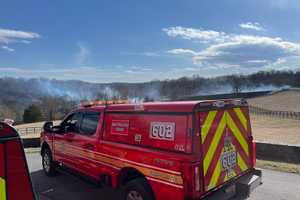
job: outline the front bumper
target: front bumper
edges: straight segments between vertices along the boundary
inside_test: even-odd
[[[248,197],[253,190],[257,187],[262,184],[262,174],[261,170],[254,169],[242,176],[226,184],[220,188],[204,198],[206,200],[229,200],[236,196],[244,198],[244,197]]]

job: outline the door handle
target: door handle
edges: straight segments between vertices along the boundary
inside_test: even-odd
[[[83,148],[90,150],[94,150],[95,149],[95,145],[88,143],[86,144],[85,145],[84,143]]]

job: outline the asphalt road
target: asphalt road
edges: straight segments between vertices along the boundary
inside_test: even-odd
[[[97,199],[110,200],[116,200],[121,199],[121,193],[117,190],[106,188],[102,188],[83,179],[77,176],[72,175],[67,172],[61,173],[58,176],[49,178],[44,175],[41,165],[41,156],[37,153],[27,153],[27,159],[35,191],[37,193],[40,200],[66,200],[70,199],[75,200],[93,200]],[[300,176],[296,174],[287,173],[268,170],[263,170],[263,184],[256,189],[247,200],[300,200]]]

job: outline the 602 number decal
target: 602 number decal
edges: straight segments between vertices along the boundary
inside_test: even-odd
[[[173,122],[151,122],[150,129],[150,138],[164,140],[174,141],[175,135],[175,123]]]

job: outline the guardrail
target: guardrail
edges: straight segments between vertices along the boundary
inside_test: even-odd
[[[21,137],[24,136],[30,136],[39,135],[41,132],[42,128],[40,127],[28,127],[24,128],[17,128],[17,130]]]
[[[300,120],[300,112],[282,111],[278,111],[266,109],[260,107],[252,106],[250,105],[249,107],[250,113],[258,115],[260,115],[272,117],[284,119],[289,119]]]

